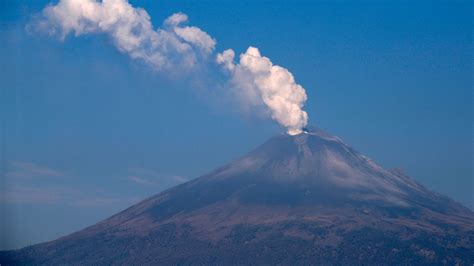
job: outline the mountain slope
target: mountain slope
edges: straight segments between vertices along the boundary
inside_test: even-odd
[[[320,130],[314,130],[297,136],[282,135],[276,136],[242,158],[201,177],[170,189],[137,204],[122,212],[86,229],[54,241],[3,253],[2,259],[13,264],[154,264],[158,263],[169,264],[183,263],[188,264],[309,264],[391,264],[395,263],[426,264],[462,264],[471,265],[474,261],[474,213],[446,197],[428,190],[400,172],[385,170],[335,137]]]

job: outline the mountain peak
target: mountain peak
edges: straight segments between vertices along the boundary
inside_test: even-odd
[[[315,127],[295,136],[284,134],[277,135],[241,158],[200,177],[167,190],[143,201],[91,227],[52,242],[41,244],[8,254],[19,264],[78,264],[268,264],[312,264],[316,261],[325,262],[375,264],[455,264],[463,261],[472,264],[474,241],[473,212],[449,199],[428,190],[400,171],[387,171],[334,136]],[[235,261],[232,254],[242,254],[241,261]],[[116,250],[125,251],[121,256],[116,256]],[[350,256],[353,260],[345,261]]]
[[[379,166],[374,162],[356,151],[337,137],[317,128],[313,128],[297,135],[289,135],[283,134],[275,136],[256,149],[240,159],[212,173],[209,178],[230,179],[252,175],[255,183],[266,182],[270,187],[272,183],[286,184],[287,189],[304,189],[327,195],[327,190],[331,191],[331,198],[350,200],[359,200],[363,198],[383,202],[390,202],[397,205],[406,205],[404,198],[406,191],[412,185]],[[315,197],[313,201],[319,201]]]
[[[247,196],[252,190],[256,199],[261,190],[268,190],[279,191],[283,189],[289,200],[303,204],[332,204],[349,203],[367,204],[380,207],[415,208],[421,203],[432,206],[433,193],[428,190],[407,176],[395,171],[388,171],[370,159],[343,142],[340,138],[318,128],[312,127],[297,135],[280,134],[271,138],[266,142],[238,160],[220,168],[200,178],[202,181],[223,182],[240,182],[242,186],[253,186],[246,192]],[[311,196],[300,197],[305,193],[311,193]]]
[[[308,126],[308,127],[303,128],[301,133],[294,135],[284,134],[280,134],[291,138],[293,138],[297,140],[301,139],[305,139],[308,137],[315,137],[326,140],[331,141],[336,141],[343,142],[338,137],[331,134],[317,127],[312,126]]]
[[[330,140],[339,140],[339,138],[317,127],[313,126],[309,126],[305,128],[303,128],[303,132],[300,134],[298,135],[307,135],[318,136],[318,137]]]

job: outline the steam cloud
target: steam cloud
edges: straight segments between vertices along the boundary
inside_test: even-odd
[[[225,67],[232,75],[232,80],[235,86],[237,86],[250,103],[257,104],[261,101],[267,106],[271,113],[271,117],[287,129],[288,134],[295,135],[302,132],[302,128],[306,126],[308,117],[306,112],[301,110],[307,98],[305,91],[302,86],[296,84],[293,75],[286,69],[277,65],[273,65],[269,58],[262,56],[257,48],[253,47],[249,47],[246,52],[240,55],[240,62],[235,65],[234,60],[235,53],[231,48],[217,55],[217,62]]]
[[[118,50],[127,54],[132,58],[142,60],[158,71],[174,69],[191,69],[213,53],[216,43],[215,39],[199,28],[194,26],[184,26],[188,21],[188,17],[182,13],[173,14],[164,21],[162,28],[153,29],[148,13],[143,8],[136,8],[129,4],[127,0],[104,0],[100,2],[96,0],[61,0],[55,5],[48,5],[42,12],[39,17],[26,27],[59,36],[62,41],[69,33],[77,36],[88,34],[105,34],[110,36]],[[217,62],[230,73],[232,86],[245,100],[246,104],[253,106],[264,105],[270,113],[271,117],[287,129],[289,135],[299,134],[307,123],[308,115],[302,108],[307,98],[304,88],[296,83],[292,74],[285,68],[272,64],[269,58],[262,56],[257,48],[249,47],[245,53],[240,55],[240,62],[234,63],[234,51],[229,49],[217,55]]]
[[[125,0],[105,0],[101,2],[94,0],[62,0],[55,5],[49,5],[43,10],[41,18],[29,25],[41,31],[45,31],[53,35],[59,35],[62,40],[71,32],[76,36],[93,33],[103,33],[109,35],[118,49],[122,52],[127,53],[132,59],[141,59],[158,70],[167,69],[178,66],[191,67],[198,63],[198,57],[210,54],[214,49],[216,41],[205,32],[195,26],[181,26],[189,20],[185,14],[177,13],[165,20],[163,29],[154,30],[147,12],[141,8],[134,8]]]

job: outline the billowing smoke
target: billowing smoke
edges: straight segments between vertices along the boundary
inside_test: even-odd
[[[184,13],[176,13],[166,19],[161,28],[153,29],[148,13],[143,8],[136,8],[129,4],[127,0],[61,0],[56,4],[47,6],[42,12],[28,27],[37,30],[58,36],[63,39],[70,34],[77,36],[88,34],[106,34],[111,38],[118,50],[127,54],[132,58],[142,60],[158,71],[174,69],[192,69],[213,53],[216,43],[214,39],[198,27],[186,25],[188,18]],[[264,106],[269,112],[271,117],[287,129],[289,135],[299,134],[307,123],[307,113],[302,109],[307,97],[304,88],[296,83],[292,74],[285,68],[272,64],[269,58],[262,56],[257,48],[249,47],[245,53],[240,55],[240,62],[234,62],[234,51],[230,49],[217,55],[217,62],[231,75],[231,86],[244,99],[244,103],[251,106]]]
[[[288,134],[293,135],[298,134],[302,132],[302,128],[306,126],[308,117],[306,112],[301,110],[307,98],[305,91],[302,86],[296,83],[292,74],[286,69],[277,65],[273,65],[269,58],[262,56],[257,48],[253,47],[249,47],[246,52],[240,55],[240,62],[236,64],[234,61],[235,54],[233,50],[229,49],[217,55],[217,62],[225,67],[232,74],[232,82],[250,104],[254,104],[258,105],[261,101],[270,111],[271,117],[287,129]]]
[[[101,2],[94,0],[62,0],[55,5],[49,5],[43,11],[39,18],[28,26],[55,35],[59,35],[62,40],[71,32],[76,36],[94,33],[100,33],[109,35],[118,49],[133,58],[143,60],[157,70],[161,70],[176,67],[192,67],[198,63],[199,56],[211,54],[217,42],[205,32],[195,26],[181,26],[189,20],[185,14],[177,13],[166,19],[162,29],[153,29],[148,13],[143,8],[134,8],[125,0],[105,0]]]

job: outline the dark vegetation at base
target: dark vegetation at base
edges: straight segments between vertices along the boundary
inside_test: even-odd
[[[100,234],[91,239],[77,240],[71,243],[65,242],[55,246],[51,249],[27,249],[20,253],[16,251],[0,252],[2,265],[137,265],[164,264],[191,264],[195,265],[210,264],[248,264],[257,265],[280,264],[291,265],[300,264],[337,265],[453,265],[472,265],[474,261],[474,251],[469,249],[449,246],[462,240],[451,236],[435,236],[427,235],[423,232],[413,232],[410,239],[401,240],[397,232],[390,232],[369,228],[336,233],[342,240],[336,247],[324,245],[325,241],[317,241],[325,238],[331,230],[296,222],[270,226],[259,226],[245,225],[237,226],[227,237],[216,243],[199,240],[193,237],[191,227],[167,224],[152,234],[144,237],[131,237],[117,238],[112,235]],[[306,232],[311,239],[288,236],[282,232],[291,228]],[[469,234],[464,241],[473,241],[474,234]]]

